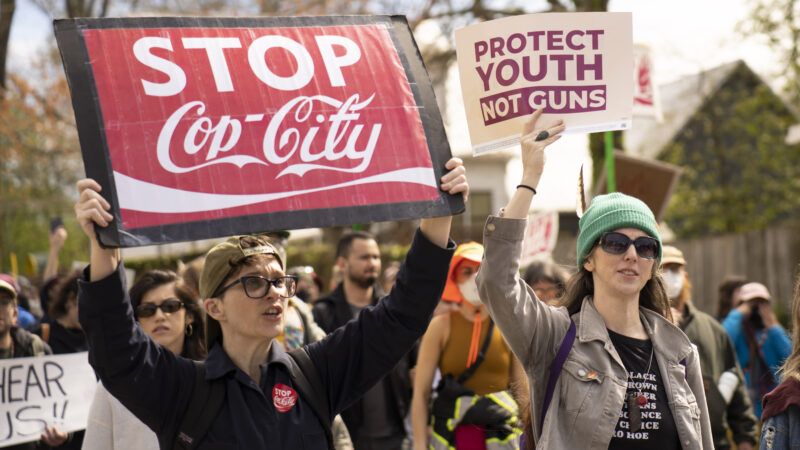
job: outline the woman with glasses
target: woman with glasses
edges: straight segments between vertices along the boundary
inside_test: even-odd
[[[531,421],[524,446],[539,449],[714,449],[697,353],[686,336],[672,324],[669,303],[658,271],[661,243],[656,220],[647,206],[639,200],[619,193],[597,196],[580,219],[576,258],[579,271],[569,279],[559,307],[550,306],[536,299],[534,291],[519,276],[519,263],[527,215],[545,164],[545,147],[560,138],[564,126],[561,121],[547,126],[539,124],[540,110],[525,124],[521,138],[523,172],[522,181],[506,207],[496,216],[489,216],[484,231],[485,256],[477,280],[483,301],[528,375]]]
[[[204,332],[203,317],[198,301],[175,272],[160,270],[152,270],[145,273],[133,286],[130,291],[130,298],[135,318],[144,333],[153,341],[174,354],[197,361],[205,360]],[[101,382],[97,388],[89,412],[86,431],[83,443],[83,450],[129,449],[150,450],[158,450],[158,440],[153,432],[104,388]]]
[[[88,337],[90,362],[108,391],[156,433],[161,448],[237,449],[329,449],[331,445],[330,420],[362,395],[393,368],[423,334],[443,289],[455,244],[449,239],[451,216],[422,219],[393,290],[374,307],[363,309],[358,318],[318,341],[288,355],[276,338],[282,332],[288,298],[295,294],[296,279],[286,276],[283,260],[269,240],[259,236],[232,237],[207,252],[199,288],[207,318],[208,359],[200,365],[176,355],[149,340],[137,325],[122,281],[124,268],[117,251],[100,247],[93,226],[106,227],[113,218],[108,202],[99,194],[100,186],[92,179],[78,181],[79,199],[75,207],[76,216],[91,244],[90,266],[80,286],[81,322]],[[448,194],[467,196],[469,190],[462,162],[457,157],[448,161],[439,187]]]

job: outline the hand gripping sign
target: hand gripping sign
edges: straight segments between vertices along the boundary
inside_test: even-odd
[[[632,58],[632,26],[630,13],[546,13],[510,17],[477,24],[456,30],[456,41],[460,79],[472,147],[476,155],[518,144],[519,133],[526,116],[542,108],[545,115],[556,116],[566,122],[566,132],[592,132],[630,128],[633,99]]]
[[[107,246],[137,246],[253,232],[448,215],[464,210],[462,200],[440,192],[437,185],[450,152],[430,82],[404,16],[349,17],[76,19],[55,21],[56,35],[70,86],[87,175],[99,182],[116,218],[112,226],[100,231],[100,242]]]

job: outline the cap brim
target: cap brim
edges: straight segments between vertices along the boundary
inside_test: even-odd
[[[13,286],[11,285],[7,282],[3,280],[0,280],[0,291],[4,291],[8,293],[12,297],[15,301],[17,297],[17,293]]]
[[[687,265],[684,259],[675,257],[663,257],[661,261],[661,265],[674,264],[678,264],[683,266]]]

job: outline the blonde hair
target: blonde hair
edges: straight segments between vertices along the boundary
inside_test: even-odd
[[[800,270],[798,270],[798,274],[795,282],[794,293],[791,311],[792,323],[792,352],[786,360],[781,368],[781,375],[784,380],[790,377],[800,381]],[[800,269],[800,264],[797,268]]]

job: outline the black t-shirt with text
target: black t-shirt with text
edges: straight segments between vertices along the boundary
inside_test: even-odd
[[[652,341],[632,338],[607,330],[612,342],[628,372],[628,384],[625,401],[609,447],[614,450],[630,450],[646,448],[650,450],[673,450],[681,447],[673,416],[669,407],[666,393],[656,358],[654,353],[648,373],[648,366],[652,350]],[[636,397],[641,393],[647,400],[646,404],[639,407],[641,417],[638,431],[633,431],[631,425],[633,421],[629,415],[629,403],[627,399],[632,395]]]

